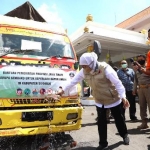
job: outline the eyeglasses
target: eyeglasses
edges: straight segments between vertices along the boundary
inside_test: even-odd
[[[124,62],[123,62],[120,64],[128,64]]]

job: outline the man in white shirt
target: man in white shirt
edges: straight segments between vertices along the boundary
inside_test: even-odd
[[[80,58],[79,64],[80,64],[82,68],[75,76],[67,86],[63,87],[62,86],[63,90],[58,94],[63,94],[64,92],[72,87],[82,80],[85,79],[88,84],[91,88],[92,90],[92,94],[95,99],[96,109],[97,107],[98,121],[98,130],[100,141],[99,140],[99,145],[96,150],[102,150],[107,149],[108,145],[107,138],[107,128],[106,111],[108,108],[112,111],[111,112],[114,117],[116,126],[120,135],[123,139],[125,145],[129,145],[129,139],[127,129],[125,122],[121,113],[121,102],[123,102],[125,108],[129,107],[129,103],[126,97],[125,93],[125,89],[118,77],[117,74],[111,66],[104,62],[98,62],[97,59],[97,55],[94,52],[90,53],[84,53]]]

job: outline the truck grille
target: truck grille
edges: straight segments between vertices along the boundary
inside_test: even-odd
[[[44,104],[48,102],[44,100],[46,99],[10,99],[11,103],[18,104]]]

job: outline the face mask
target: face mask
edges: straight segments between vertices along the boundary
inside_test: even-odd
[[[123,68],[127,68],[127,64],[122,64],[121,67]]]
[[[145,60],[139,60],[138,63],[143,66],[145,64]]]

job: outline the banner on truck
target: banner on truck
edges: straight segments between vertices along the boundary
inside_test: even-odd
[[[41,67],[23,66],[5,66],[0,68],[0,98],[13,98],[17,97],[21,98],[34,97],[44,97],[48,94],[57,94],[59,88],[63,88],[67,83],[71,81],[72,77],[74,76],[76,72],[74,71],[69,71],[67,70],[65,71],[58,68]],[[66,95],[64,96],[71,95],[76,95],[78,91],[77,90],[77,86],[75,86],[64,94]]]

